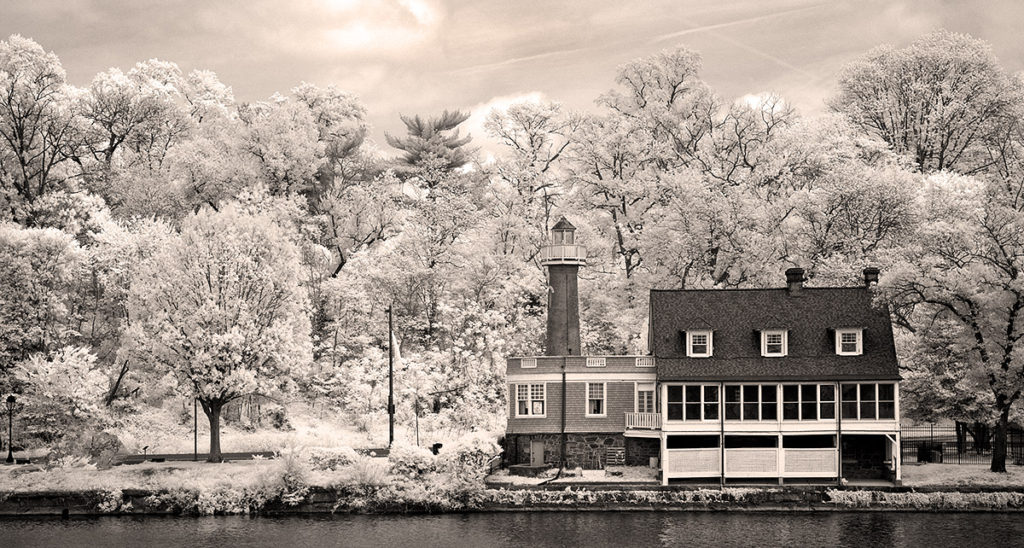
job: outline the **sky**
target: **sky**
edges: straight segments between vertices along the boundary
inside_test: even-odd
[[[183,70],[211,69],[244,101],[262,100],[305,81],[324,86],[332,84],[356,94],[367,108],[372,138],[382,145],[384,132],[403,133],[399,114],[434,114],[456,108],[474,112],[467,126],[477,139],[483,137],[482,122],[487,111],[520,100],[555,100],[574,110],[594,110],[594,98],[613,87],[616,67],[631,60],[682,45],[701,53],[704,64],[702,76],[726,102],[766,92],[777,93],[805,114],[823,111],[842,65],[883,42],[902,45],[940,27],[988,40],[1008,71],[1024,71],[1024,44],[1018,31],[1024,20],[1024,3],[1017,0],[905,0],[883,1],[734,0],[493,0],[481,1],[459,0],[0,0],[0,38],[16,33],[33,39],[59,56],[72,84],[86,85],[95,74],[111,67],[129,68],[137,61],[153,58],[176,62]]]

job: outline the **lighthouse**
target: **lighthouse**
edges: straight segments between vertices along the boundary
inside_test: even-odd
[[[575,239],[576,228],[562,216],[551,229],[550,243],[541,250],[541,264],[547,268],[548,290],[547,327],[545,353],[549,356],[558,356],[581,355],[578,286],[578,272],[580,267],[586,264],[586,247],[576,244]]]

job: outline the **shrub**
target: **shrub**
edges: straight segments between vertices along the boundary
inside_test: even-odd
[[[390,466],[386,460],[360,456],[357,456],[348,469],[349,476],[348,480],[352,483],[357,485],[374,487],[388,484],[390,479]]]
[[[466,481],[473,481],[482,480],[488,471],[488,465],[491,459],[500,454],[501,450],[493,435],[483,432],[469,434],[461,438],[450,448],[442,448],[439,458],[440,462],[440,468],[444,471]]]
[[[287,415],[286,409],[282,405],[274,403],[264,407],[264,412],[266,413],[271,425],[274,429],[285,431],[292,431],[294,429]]]
[[[388,459],[390,463],[392,472],[397,475],[409,478],[415,478],[427,473],[436,471],[438,463],[436,457],[427,448],[397,443],[392,446]]]
[[[358,458],[356,451],[349,447],[339,447],[337,448],[312,448],[308,453],[308,457],[311,465],[314,470],[328,470],[335,471],[347,466],[352,465]]]

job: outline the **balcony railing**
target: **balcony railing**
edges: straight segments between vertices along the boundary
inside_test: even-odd
[[[563,261],[577,263],[585,263],[587,255],[586,247],[581,245],[575,245],[561,244],[559,245],[550,245],[544,246],[541,250],[541,262],[561,262]]]
[[[658,430],[661,426],[661,417],[660,413],[625,413],[625,426],[627,430],[631,429],[646,430]]]

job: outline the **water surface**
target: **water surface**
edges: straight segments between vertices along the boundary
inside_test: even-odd
[[[463,546],[496,547],[597,546],[833,546],[862,548],[868,546],[1014,546],[1024,544],[1024,515],[1009,513],[985,513],[977,514],[876,512],[853,513],[539,512],[394,516],[226,517],[188,518],[152,517],[109,517],[62,520],[45,518],[0,519],[0,546],[92,546],[221,548],[248,547],[360,546],[421,548]]]

